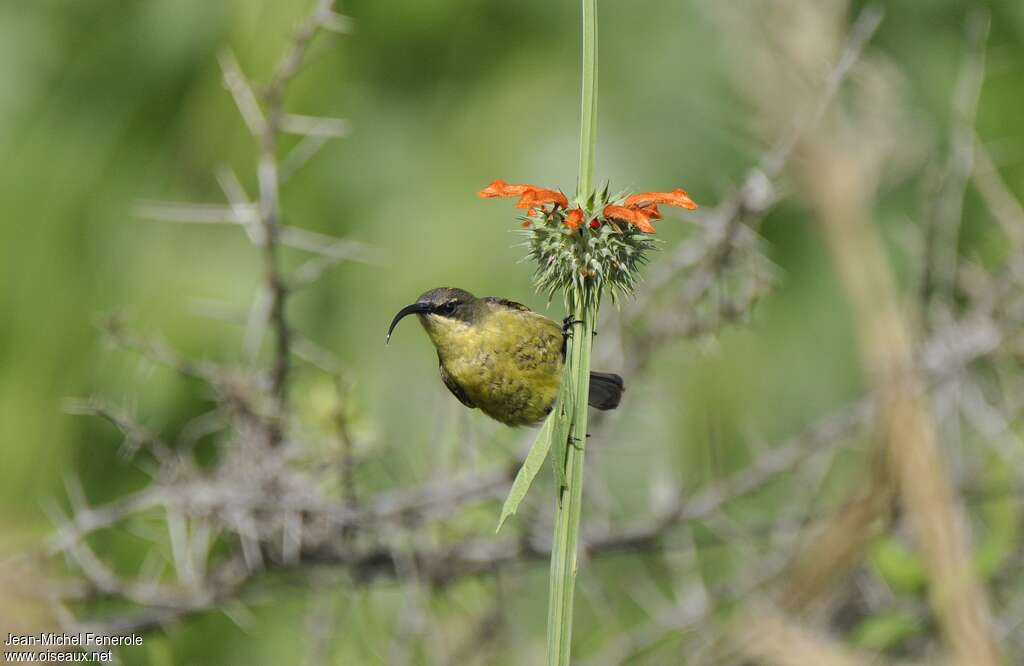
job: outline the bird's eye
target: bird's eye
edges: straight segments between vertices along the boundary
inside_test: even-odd
[[[457,301],[448,301],[440,306],[437,311],[437,312],[443,316],[450,316],[454,314],[458,305]]]

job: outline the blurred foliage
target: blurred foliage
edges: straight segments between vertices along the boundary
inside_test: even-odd
[[[229,360],[238,358],[241,327],[202,316],[211,309],[243,317],[259,281],[255,256],[237,229],[149,223],[134,218],[131,205],[139,198],[221,202],[214,172],[223,164],[236,169],[249,192],[255,191],[254,146],[221,84],[215,54],[230,45],[251,77],[263,80],[308,3],[247,0],[40,0],[0,3],[0,269],[4,287],[0,295],[0,418],[4,457],[0,470],[0,525],[14,544],[32,543],[51,527],[41,507],[64,494],[61,481],[68,472],[80,475],[91,500],[107,500],[145,481],[142,472],[118,461],[118,435],[105,423],[61,414],[64,396],[99,394],[134,408],[149,427],[171,433],[210,405],[195,385],[107,345],[95,325],[98,315],[121,310],[144,331],[158,332],[187,354]],[[357,33],[319,46],[287,102],[293,112],[346,117],[355,127],[352,137],[328,148],[286,186],[283,204],[287,223],[366,241],[386,253],[381,266],[346,264],[292,300],[288,318],[351,365],[353,412],[382,445],[410,443],[363,480],[368,487],[418,479],[438,455],[437,414],[453,414],[426,340],[410,328],[385,349],[382,338],[390,314],[426,289],[445,284],[512,298],[541,309],[505,208],[479,203],[473,193],[494,178],[556,184],[571,191],[576,167],[577,45],[576,3],[349,0],[340,9],[356,19]],[[772,214],[763,230],[773,261],[783,269],[779,289],[760,306],[753,321],[710,342],[681,343],[662,353],[643,385],[632,384],[616,442],[598,452],[620,516],[646,511],[652,475],[669,473],[691,491],[747,459],[742,435],[752,431],[770,442],[857,395],[861,387],[847,314],[806,210],[789,203]],[[634,1],[602,4],[598,174],[618,188],[670,189],[681,184],[702,204],[713,205],[765,148],[742,98],[729,84],[721,40],[695,2]],[[931,140],[927,157],[943,155],[952,89],[960,59],[966,5],[988,6],[993,18],[987,74],[976,125],[1013,191],[1023,196],[1024,3],[919,0],[885,3],[888,13],[874,47],[904,73],[913,118]],[[212,613],[127,655],[130,663],[172,664],[293,663],[304,614],[301,587],[282,580],[273,602],[231,617]],[[378,663],[375,641],[390,634],[402,591],[337,590],[340,663]],[[905,230],[921,223],[916,179],[886,192],[878,213],[905,281],[914,280]],[[978,565],[989,576],[1019,547],[1019,505],[996,498],[979,513],[988,530]],[[510,638],[543,633],[544,567],[518,579],[507,612],[521,621]],[[873,554],[877,572],[896,592],[920,588],[918,564],[893,541],[882,540]],[[967,253],[983,258],[1001,252],[981,203],[968,195],[963,233]],[[469,579],[433,603],[470,618],[485,613],[493,581]],[[917,630],[914,619],[896,613],[857,628],[861,644],[884,649]],[[702,528],[694,531],[705,579],[724,577],[743,563],[724,556],[720,536]],[[585,602],[577,612],[581,646],[601,627],[600,610]],[[473,413],[448,425],[481,438],[499,428]],[[595,564],[592,575],[631,579],[633,568],[612,560]],[[659,223],[659,237],[671,244],[686,233],[683,223],[669,218]],[[508,447],[478,451],[479,459],[508,458],[515,436],[507,434]],[[109,543],[106,552],[131,554],[132,546]],[[314,385],[294,398],[322,400]],[[770,502],[785,503],[785,491],[769,492]],[[482,532],[490,532],[493,516],[482,516]]]

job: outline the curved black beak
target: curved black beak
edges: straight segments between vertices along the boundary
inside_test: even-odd
[[[411,314],[421,314],[428,313],[433,311],[433,304],[423,302],[419,302],[404,307],[396,314],[389,327],[386,338],[386,344],[388,343],[393,331],[401,319]]]

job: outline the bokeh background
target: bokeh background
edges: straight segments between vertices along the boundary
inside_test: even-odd
[[[68,396],[100,395],[128,408],[152,429],[171,435],[211,405],[204,387],[109,344],[96,322],[112,313],[194,357],[240,362],[244,319],[260,281],[259,257],[237,227],[145,221],[134,212],[140,198],[223,203],[215,173],[226,164],[255,193],[256,146],[223,85],[216,54],[230,46],[250,78],[265,80],[309,2],[154,0],[71,2],[41,0],[0,4],[0,263],[2,274],[0,333],[0,557],[12,561],[38,549],[53,529],[52,506],[67,507],[67,480],[79,479],[91,503],[103,503],[148,483],[141,465],[119,455],[120,434],[106,422],[66,414],[61,405]],[[318,40],[286,100],[289,111],[346,118],[352,135],[323,149],[282,190],[285,223],[364,242],[377,250],[374,263],[345,262],[289,301],[288,319],[344,362],[351,387],[346,406],[367,462],[357,475],[364,489],[402,486],[441,474],[511,462],[522,436],[460,409],[438,380],[433,350],[416,326],[405,324],[386,348],[382,337],[392,313],[429,288],[446,284],[518,300],[560,319],[564,312],[533,291],[510,205],[477,199],[474,192],[495,178],[574,189],[577,154],[578,10],[576,3],[346,0],[338,9],[355,21],[354,34]],[[775,286],[742,321],[659,348],[648,372],[633,379],[615,427],[596,446],[592,473],[604,480],[610,521],[649,514],[652,494],[667,484],[691,493],[751,460],[750,441],[776,442],[864,394],[868,381],[858,361],[855,327],[810,205],[785,178],[778,185],[783,198],[761,225],[762,249],[775,268]],[[617,190],[685,188],[708,209],[727,196],[780,133],[743,76],[757,67],[713,2],[602,2],[597,172]],[[987,60],[974,126],[1010,191],[1024,197],[1024,4],[1002,0],[883,2],[886,17],[867,50],[898,83],[904,130],[886,139],[901,143],[896,174],[880,188],[875,219],[908,302],[917,285],[931,165],[942,164],[949,150],[954,90],[965,54],[965,28],[972,11],[990,14]],[[387,663],[398,660],[391,649],[409,590],[386,580],[367,586],[329,575],[315,584],[270,578],[237,610],[205,612],[120,653],[125,663],[186,664],[298,663],[308,658],[310,615],[324,604],[335,607],[329,663]],[[577,618],[578,653],[598,659],[601,641],[642,623],[646,613],[633,594],[647,580],[659,590],[685,584],[660,557],[626,556],[585,563]],[[515,568],[502,578],[504,630],[480,663],[538,663],[543,653],[547,568],[542,562]],[[458,663],[445,646],[489,612],[495,581],[483,576],[422,599],[429,622],[404,655],[412,663]],[[906,654],[936,632],[918,590],[892,590],[895,621],[857,635],[870,648]],[[695,524],[677,537],[698,544],[694,580],[709,584],[747,565],[750,551],[729,548],[730,534]],[[1006,247],[978,193],[966,188],[960,255],[984,261]],[[1013,493],[1002,506],[1001,558],[993,570],[1014,586],[1021,516]],[[48,616],[10,585],[0,617],[28,627]],[[657,226],[666,251],[698,232],[683,217],[670,215]],[[317,373],[299,368],[291,400],[301,412],[318,398]],[[866,447],[854,447],[832,463],[837,489],[863,465]],[[128,538],[98,546],[106,557],[130,559],[143,545]],[[769,37],[782,45],[816,39],[795,24]],[[597,336],[602,369],[616,371],[622,353]],[[636,663],[689,663],[677,652],[640,655]],[[985,444],[969,441],[956,450],[988,460]],[[763,507],[786,508],[785,491],[762,497]],[[531,501],[543,507],[551,495],[545,478]],[[491,503],[478,522],[485,537],[498,503]],[[61,572],[60,561],[37,569],[40,578]],[[1012,468],[993,471],[1017,484]]]

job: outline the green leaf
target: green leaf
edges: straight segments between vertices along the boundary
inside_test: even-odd
[[[1018,497],[1015,492],[1007,492],[990,497],[976,509],[985,528],[975,548],[975,567],[979,575],[986,580],[992,579],[1006,566],[1008,561],[1020,550],[1020,538],[1021,510]],[[989,470],[985,473],[986,483],[997,488],[1013,488],[1015,483],[1013,469],[1009,466],[995,461],[989,464]]]
[[[508,518],[516,513],[519,505],[526,495],[537,473],[542,466],[552,443],[552,433],[557,417],[557,412],[553,411],[544,423],[523,464],[518,471],[512,486],[502,508],[501,514],[496,528],[496,532],[500,531],[501,527]]]
[[[916,592],[924,589],[927,582],[927,574],[923,564],[915,554],[900,542],[890,537],[884,537],[875,543],[871,550],[870,559],[876,571],[892,589],[901,592]]]
[[[853,642],[864,648],[876,651],[884,651],[894,648],[907,639],[921,632],[923,628],[921,620],[908,611],[895,610],[866,618],[853,629],[852,636]]]
[[[563,488],[568,485],[565,479],[565,461],[569,436],[569,432],[572,428],[572,416],[568,409],[573,404],[571,378],[562,376],[562,385],[559,389],[558,404],[554,410],[558,417],[551,432],[551,440],[555,445],[555,452],[551,459],[555,469],[555,497],[561,499]]]
[[[560,388],[558,400],[549,420],[554,421],[551,436],[554,446],[552,452],[552,464],[555,476],[556,490],[556,496],[560,501],[562,489],[567,485],[565,470],[567,455],[567,445],[571,427],[571,414],[569,410],[574,403],[570,377],[563,376],[562,384]]]

